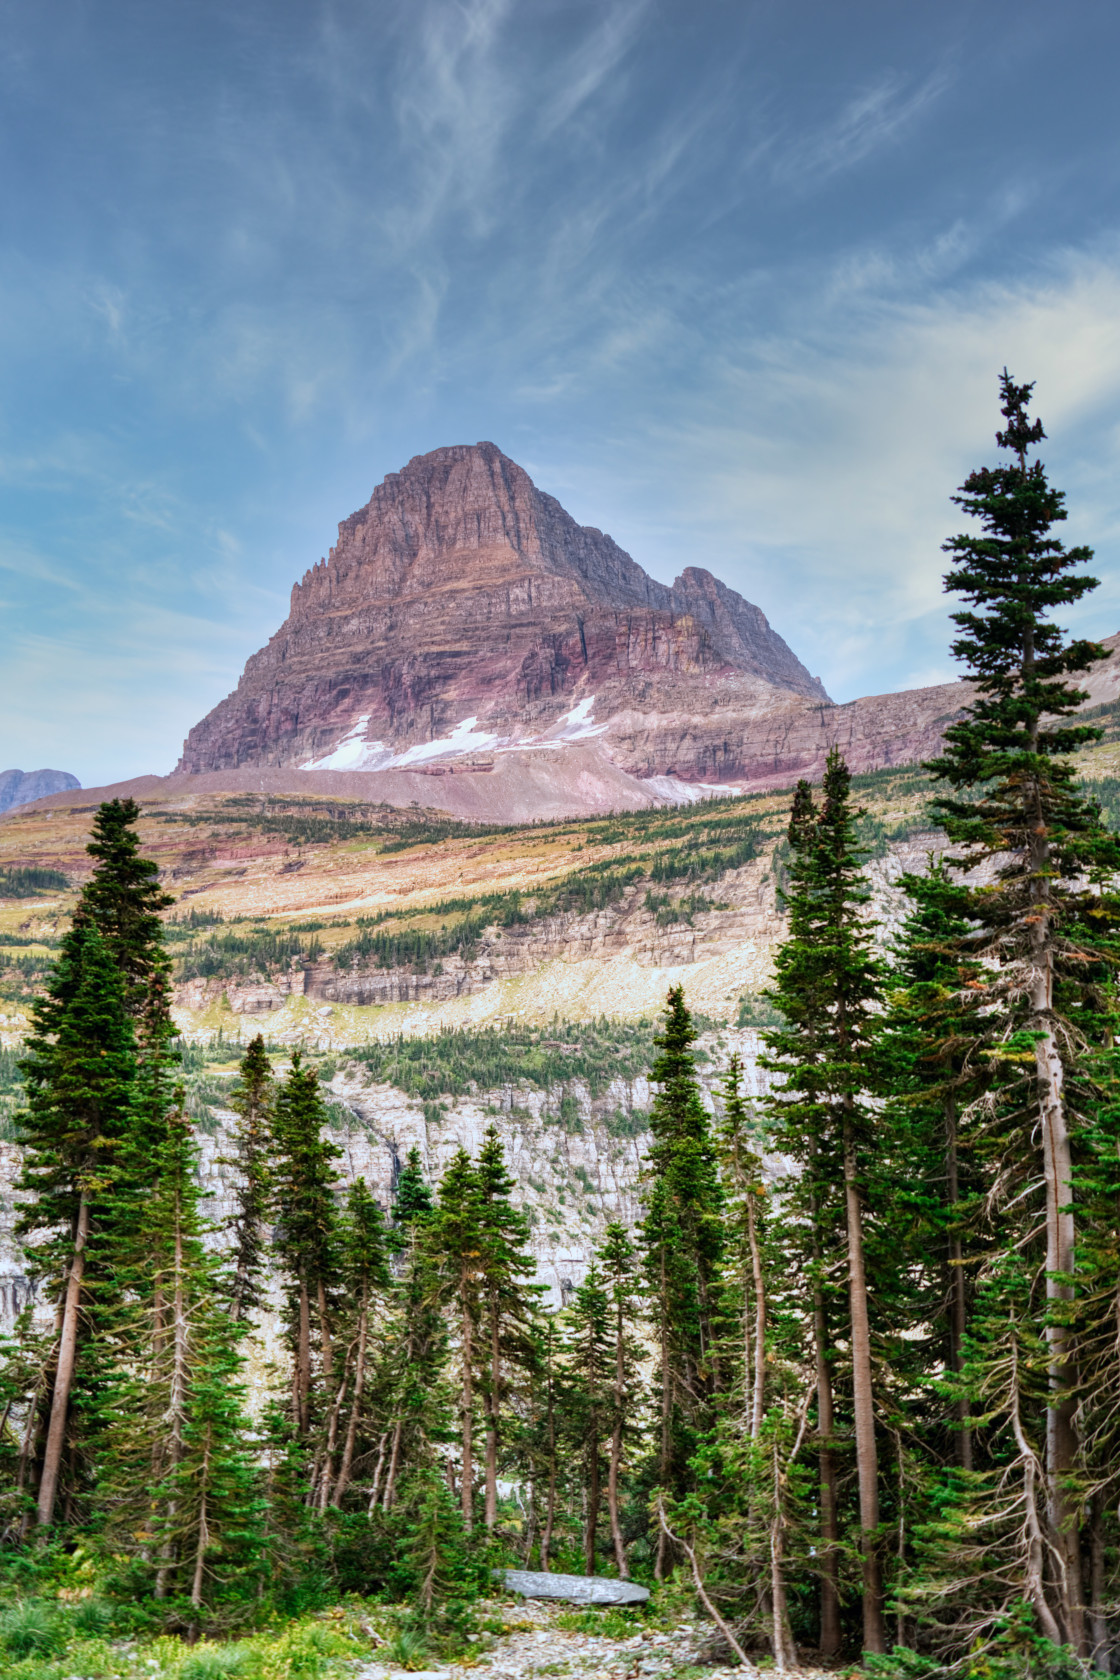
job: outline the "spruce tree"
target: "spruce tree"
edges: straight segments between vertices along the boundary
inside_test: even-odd
[[[235,1207],[231,1233],[233,1240],[233,1280],[231,1296],[231,1315],[237,1323],[261,1304],[260,1280],[267,1264],[272,1190],[271,1146],[273,1121],[274,1081],[262,1035],[253,1037],[240,1064],[239,1078],[230,1095],[230,1106],[240,1119],[234,1133],[234,1153],[231,1164],[236,1168]]]
[[[641,1229],[643,1261],[659,1358],[657,1486],[682,1492],[689,1479],[688,1465],[700,1432],[710,1423],[712,1398],[718,1384],[715,1362],[723,1236],[720,1187],[708,1116],[700,1095],[692,1050],[695,1034],[681,986],[668,993],[664,1030],[654,1039],[659,1051],[651,1075],[659,1089],[649,1117],[652,1137],[646,1172],[645,1215]],[[655,1571],[660,1580],[666,1569],[666,1535],[660,1532]]]
[[[1042,462],[1028,458],[1046,434],[1028,412],[1032,385],[1017,385],[1004,370],[1000,387],[1005,428],[995,434],[1008,459],[970,474],[954,501],[981,526],[944,544],[953,561],[944,585],[970,605],[952,616],[960,632],[952,647],[977,691],[964,717],[946,730],[944,753],[927,767],[953,791],[939,801],[946,831],[961,850],[952,867],[993,877],[967,880],[966,913],[979,931],[971,946],[986,970],[979,994],[994,1088],[981,1144],[992,1166],[987,1199],[1002,1228],[991,1266],[988,1352],[973,1369],[993,1408],[992,1373],[1012,1362],[1019,1375],[1010,1388],[1000,1379],[1006,1429],[1027,1514],[1019,1567],[1042,1632],[1087,1656],[1081,1539],[1084,1511],[1078,1489],[1084,1445],[1078,1418],[1078,1173],[1089,1143],[1085,1104],[1095,1107],[1089,1072],[1097,972],[1115,975],[1116,951],[1094,931],[1115,916],[1111,881],[1120,864],[1120,846],[1078,784],[1073,752],[1100,736],[1097,726],[1070,721],[1088,695],[1068,680],[1104,654],[1096,643],[1066,637],[1051,615],[1080,601],[1097,583],[1082,570],[1092,555],[1086,547],[1065,548],[1054,530],[1067,518],[1064,495],[1050,484]],[[1029,1255],[1044,1271],[1044,1303],[1039,1307],[1022,1268]]]
[[[876,1114],[868,1099],[881,980],[865,910],[869,894],[862,878],[848,768],[835,749],[828,756],[819,813],[814,810],[809,788],[800,783],[793,805],[789,835],[794,858],[788,902],[790,931],[776,958],[776,981],[770,994],[787,1024],[765,1035],[768,1068],[783,1076],[767,1100],[777,1146],[801,1165],[801,1178],[794,1195],[804,1208],[813,1249],[810,1268],[817,1326],[818,1422],[822,1445],[822,1538],[826,1554],[822,1600],[822,1646],[835,1640],[835,1468],[831,1451],[833,1396],[823,1266],[839,1212],[848,1285],[843,1338],[848,1344],[858,1484],[864,1650],[880,1654],[886,1647],[879,1537],[879,1480],[866,1257],[867,1181],[875,1150]]]
[[[440,1182],[437,1212],[428,1230],[428,1247],[436,1272],[436,1300],[452,1312],[459,1374],[460,1498],[464,1526],[468,1533],[473,1529],[474,1511],[476,1384],[475,1377],[482,1310],[483,1255],[480,1225],[480,1189],[477,1169],[466,1150],[460,1147],[450,1162]]]
[[[593,1262],[565,1312],[569,1377],[569,1433],[584,1465],[584,1573],[594,1575],[596,1568],[597,1538],[602,1496],[603,1445],[611,1423],[615,1362],[611,1334],[611,1301],[598,1265]]]
[[[346,1349],[335,1395],[327,1397],[331,1403],[319,1473],[319,1509],[340,1505],[351,1477],[360,1427],[364,1417],[367,1381],[374,1356],[373,1337],[377,1317],[383,1312],[390,1287],[385,1228],[380,1207],[373,1198],[364,1179],[358,1178],[350,1187],[339,1231],[339,1265],[343,1305],[337,1330],[338,1344]]]
[[[638,1413],[643,1397],[639,1365],[646,1352],[635,1331],[640,1311],[637,1252],[624,1226],[615,1220],[607,1225],[597,1256],[608,1295],[612,1347],[611,1430],[608,1481],[608,1510],[616,1565],[621,1579],[630,1578],[621,1518],[621,1479],[625,1466],[626,1449],[639,1436]]]
[[[314,1069],[304,1068],[299,1051],[293,1053],[290,1069],[277,1094],[274,1120],[277,1230],[276,1254],[288,1278],[287,1333],[293,1356],[292,1422],[300,1441],[308,1442],[322,1393],[330,1394],[335,1361],[331,1321],[338,1281],[337,1182],[335,1163],[342,1153],[324,1135],[329,1120]]]
[[[497,1522],[497,1482],[505,1416],[512,1399],[526,1388],[535,1363],[536,1345],[532,1330],[538,1291],[529,1281],[536,1267],[527,1247],[529,1232],[526,1216],[510,1201],[516,1182],[505,1168],[504,1151],[496,1128],[492,1123],[486,1130],[476,1169],[478,1223],[480,1306],[486,1353],[479,1344],[480,1384],[486,1412],[485,1523],[492,1532]]]
[[[17,1119],[25,1157],[19,1186],[28,1196],[16,1230],[21,1239],[47,1233],[28,1250],[33,1275],[46,1280],[57,1324],[24,1438],[20,1482],[37,1489],[37,1520],[41,1526],[53,1522],[59,1486],[64,1486],[68,1516],[76,1516],[91,1473],[81,1441],[91,1419],[88,1399],[81,1419],[72,1415],[75,1390],[96,1381],[94,1369],[86,1363],[93,1302],[105,1307],[117,1291],[112,1244],[135,1092],[136,1044],[122,976],[98,927],[87,920],[66,933],[56,965],[32,1011],[32,1030],[22,1065],[28,1105]]]
[[[126,1005],[135,1022],[142,1056],[157,1054],[174,1032],[170,1019],[170,963],[163,941],[161,914],[175,899],[159,887],[159,865],[142,855],[136,826],[142,813],[134,799],[116,799],[102,803],[95,814],[92,839],[86,849],[95,862],[93,874],[83,889],[73,922],[76,927],[92,921],[98,928],[123,977]]]
[[[242,1363],[216,1257],[207,1250],[198,1209],[197,1152],[182,1106],[170,1116],[152,1173],[154,1191],[145,1204],[132,1247],[115,1255],[126,1282],[125,1300],[110,1314],[103,1314],[99,1351],[112,1369],[106,1385],[96,1475],[96,1495],[105,1537],[114,1556],[133,1558],[133,1578],[169,1607],[172,1621],[189,1626],[191,1617],[216,1602],[251,1597],[257,1584],[263,1544],[262,1503],[243,1408]]]

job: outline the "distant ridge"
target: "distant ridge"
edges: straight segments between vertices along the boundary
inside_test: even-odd
[[[17,769],[10,769],[0,772],[0,812],[33,802],[44,797],[82,787],[78,779],[70,773],[52,769],[43,769],[27,772]]]

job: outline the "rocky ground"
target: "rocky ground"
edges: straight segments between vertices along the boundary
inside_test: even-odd
[[[568,1680],[733,1680],[772,1671],[772,1661],[760,1651],[758,1665],[745,1669],[712,1661],[713,1626],[687,1616],[665,1627],[651,1614],[620,1615],[617,1610],[573,1612],[572,1606],[527,1600],[490,1606],[501,1615],[507,1630],[475,1658],[410,1675],[386,1662],[364,1661],[354,1669],[358,1680],[456,1680],[457,1675],[474,1672],[501,1680],[534,1680],[538,1676]],[[808,1677],[825,1673],[808,1665],[797,1672]],[[603,1631],[588,1631],[598,1623]]]

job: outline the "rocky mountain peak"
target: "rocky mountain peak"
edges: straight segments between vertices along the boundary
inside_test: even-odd
[[[686,568],[671,587],[656,581],[605,532],[579,523],[492,442],[445,447],[414,458],[376,487],[367,505],[339,524],[338,544],[293,587],[289,617],[267,646],[249,660],[236,691],[189,733],[179,770],[196,773],[253,765],[383,769],[448,741],[451,753],[494,745],[508,749],[605,732],[614,716],[649,706],[651,689],[671,685],[677,713],[693,688],[699,709],[710,709],[712,681],[744,685],[753,705],[767,693],[827,702],[826,694],[756,607],[701,568]],[[682,759],[678,740],[650,758],[649,774]]]

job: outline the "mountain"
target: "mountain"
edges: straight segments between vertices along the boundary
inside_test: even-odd
[[[496,750],[523,750],[609,735],[611,757],[638,774],[729,772],[742,768],[734,751],[682,748],[679,729],[664,741],[641,722],[670,700],[672,712],[702,719],[726,708],[729,694],[754,711],[796,702],[828,706],[828,696],[756,607],[701,568],[687,567],[670,587],[655,581],[606,534],[577,522],[492,443],[440,449],[416,458],[377,487],[368,504],[340,525],[338,544],[293,589],[289,617],[267,645],[249,660],[236,691],[189,732],[179,773],[201,774],[248,766],[375,771]]]
[[[31,772],[24,772],[18,769],[11,769],[0,772],[0,813],[51,795],[69,790],[80,789],[81,784],[73,774],[52,769],[42,769]]]

